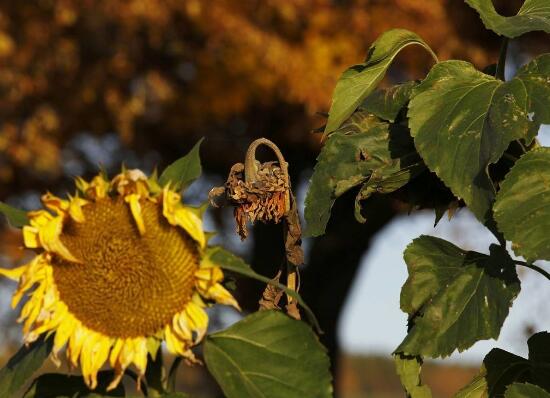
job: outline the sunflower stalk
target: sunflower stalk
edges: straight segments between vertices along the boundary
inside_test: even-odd
[[[279,282],[282,275],[286,274],[286,286],[293,291],[298,291],[298,267],[304,262],[301,244],[301,227],[295,198],[292,192],[288,172],[288,165],[278,147],[268,139],[260,138],[251,143],[247,151],[244,163],[238,163],[232,166],[225,187],[214,188],[210,193],[210,200],[214,207],[218,207],[224,204],[221,199],[233,206],[237,227],[237,231],[243,241],[248,236],[247,223],[259,221],[266,223],[283,223],[286,260],[273,280]],[[283,296],[282,292],[268,284],[260,300],[260,309],[278,309],[280,300]],[[262,145],[266,146],[272,150],[277,158],[277,162],[260,163],[256,158],[256,149]],[[291,316],[300,320],[300,315],[296,300],[292,297],[286,294],[287,300],[286,312]]]

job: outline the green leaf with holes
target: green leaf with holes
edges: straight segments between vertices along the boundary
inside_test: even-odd
[[[513,242],[512,248],[516,254],[524,257],[530,261],[541,259],[550,260],[550,236],[549,232],[550,218],[550,148],[538,148],[527,153],[520,158],[506,176],[501,185],[494,208],[494,213],[498,228],[504,235],[506,239]]]
[[[15,228],[21,228],[26,225],[28,225],[28,220],[27,213],[24,211],[11,206],[5,203],[0,202],[0,211],[6,218],[11,226]]]
[[[512,140],[523,139],[530,143],[542,123],[550,123],[550,54],[544,54],[521,68],[515,78],[508,82],[503,82],[476,70],[471,64],[460,61],[446,61],[434,66],[424,81],[414,89],[413,97],[409,104],[409,123],[416,147],[429,169],[435,172],[457,197],[462,198],[480,221],[487,222],[491,216],[491,208],[496,192],[488,172],[489,165],[498,161]]]
[[[466,3],[476,10],[479,14],[486,28],[506,37],[513,38],[534,31],[543,31],[550,34],[550,8],[548,0],[526,0],[521,8],[515,16],[506,17],[498,14],[495,9],[492,0],[466,0]]]
[[[419,45],[428,51],[437,62],[437,58],[427,44],[415,33],[402,29],[393,29],[382,34],[370,47],[366,61],[348,68],[340,77],[333,92],[332,102],[324,135],[331,133],[340,127],[345,120],[349,118],[367,96],[372,93],[383,78],[391,63],[401,50],[410,45]]]
[[[331,398],[333,393],[329,368],[329,359],[324,348],[308,325],[303,322],[295,320],[278,311],[260,311],[248,316],[227,329],[210,335],[206,338],[204,345],[204,354],[206,365],[228,398],[283,398]]]
[[[510,306],[520,290],[520,284],[516,274],[514,263],[505,250],[496,245],[491,245],[489,255],[463,250],[447,241],[432,236],[421,236],[413,241],[407,248],[404,254],[409,276],[401,291],[401,309],[409,315],[410,331],[395,352],[411,356],[446,357],[456,350],[462,352],[480,340],[498,337],[502,325],[508,314]]]
[[[185,188],[198,178],[199,178],[202,172],[202,169],[199,150],[201,144],[204,139],[202,137],[189,152],[189,153],[174,162],[168,166],[166,168],[159,177],[159,183],[162,188],[169,183],[172,188],[176,190],[180,190]]]
[[[352,188],[361,186],[356,202],[356,217],[363,222],[360,212],[360,201],[366,199],[375,192],[388,193],[397,190],[425,169],[416,151],[408,130],[402,126],[386,123],[365,111],[358,111],[339,129],[329,136],[317,160],[305,202],[306,235],[317,236],[323,234],[329,219],[332,206],[337,198]]]

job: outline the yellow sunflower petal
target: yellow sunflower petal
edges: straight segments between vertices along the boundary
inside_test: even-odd
[[[216,284],[209,288],[205,297],[211,299],[220,304],[228,305],[232,306],[239,311],[242,311],[238,303],[229,291],[228,291],[220,284]]]
[[[0,268],[0,275],[15,281],[19,281],[24,272],[28,269],[28,265],[23,265],[25,266],[16,267],[18,268],[8,269]]]
[[[42,202],[46,207],[60,215],[64,214],[69,208],[69,202],[58,197],[48,192],[41,197]]]
[[[82,198],[76,197],[70,199],[69,206],[69,214],[71,218],[77,222],[81,223],[85,221],[85,217],[83,212],[82,209],[83,206],[89,203],[88,201]]]
[[[146,231],[142,213],[141,206],[139,202],[140,196],[137,194],[132,194],[125,196],[124,200],[129,203],[131,212],[135,222],[141,235],[144,235]]]
[[[58,354],[68,341],[75,329],[77,322],[71,317],[67,317],[63,322],[62,321],[56,331],[52,352],[55,358]]]
[[[202,340],[206,332],[208,324],[208,316],[204,310],[204,309],[192,301],[187,304],[185,311],[187,318],[188,323],[190,327],[193,331],[197,333],[195,340],[196,343]]]
[[[146,375],[145,374],[147,363],[147,357],[148,353],[147,346],[147,341],[146,337],[136,338],[134,345],[134,355],[133,362],[138,370],[140,376]]]
[[[36,248],[40,247],[40,243],[38,234],[39,230],[38,228],[31,226],[26,226],[28,225],[24,226],[22,231],[23,233],[24,245],[28,248]]]

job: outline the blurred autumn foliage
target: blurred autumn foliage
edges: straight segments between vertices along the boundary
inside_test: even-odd
[[[461,57],[483,66],[495,57],[495,41],[474,33],[482,30],[473,12],[459,0],[390,0],[284,0],[209,1],[189,0],[48,0],[22,1],[6,0],[0,4],[0,182],[2,186],[28,174],[54,178],[60,174],[60,150],[69,137],[81,131],[104,132],[116,131],[125,144],[157,146],[185,135],[228,134],[222,127],[237,116],[254,117],[282,105],[295,109],[293,117],[277,135],[292,142],[302,143],[314,140],[307,132],[315,112],[326,111],[335,81],[345,67],[362,59],[370,42],[380,33],[392,27],[404,27],[418,32],[435,50],[442,59]],[[420,76],[420,69],[426,70],[429,59],[411,50],[404,58],[407,73]],[[515,2],[503,2],[512,13]]]
[[[320,137],[310,132],[325,122],[317,113],[327,111],[336,80],[345,68],[364,59],[368,47],[381,32],[398,26],[415,31],[434,49],[440,59],[463,58],[482,68],[497,59],[500,38],[484,29],[476,13],[459,0],[96,0],[3,0],[0,4],[0,201],[12,198],[15,205],[24,194],[63,187],[75,172],[67,168],[67,146],[86,137],[116,137],[116,143],[109,138],[88,164],[97,164],[103,150],[125,161],[124,149],[142,157],[152,152],[160,168],[186,152],[201,135],[207,137],[201,153],[206,172],[225,178],[231,164],[242,160],[245,149],[253,139],[264,135],[278,144],[286,155],[293,178],[306,177],[318,152]],[[397,211],[384,203],[382,211],[374,206],[367,226],[353,224],[356,232],[335,233],[339,224],[351,226],[351,218],[337,218],[334,214],[353,207],[344,201],[333,210],[333,222],[326,235],[311,246],[304,283],[304,297],[320,318],[325,334],[323,338],[332,355],[336,350],[336,323],[361,257],[371,238]],[[390,70],[388,82],[424,77],[432,62],[422,51],[410,47],[399,56],[400,66]],[[249,256],[254,265],[264,262],[273,265],[273,234],[256,235]],[[4,228],[0,237],[1,254],[16,262],[21,260],[17,233]],[[513,53],[520,57],[549,43],[533,33],[515,42]],[[501,14],[512,15],[519,9],[522,0],[499,0],[494,2]],[[359,236],[355,243],[343,241],[346,235]],[[338,256],[339,272],[334,266],[334,256]],[[91,174],[90,166],[77,172]],[[336,254],[344,250],[346,257]]]

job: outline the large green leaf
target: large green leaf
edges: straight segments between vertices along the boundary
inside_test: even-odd
[[[0,397],[11,397],[15,396],[17,392],[42,365],[50,353],[53,345],[53,338],[45,339],[41,338],[27,347],[22,347],[8,362],[0,371]]]
[[[22,210],[13,207],[5,203],[0,202],[0,213],[4,214],[8,221],[11,226],[15,228],[21,228],[26,225],[28,225],[28,218],[26,212]]]
[[[189,153],[174,162],[168,166],[166,168],[159,177],[159,183],[162,187],[169,183],[170,183],[172,188],[177,190],[185,188],[189,185],[201,175],[202,169],[199,150],[203,139],[200,139],[191,150]]]
[[[371,94],[364,100],[359,109],[365,110],[384,120],[394,122],[402,110],[407,104],[410,98],[414,88],[418,83],[411,81],[409,82],[393,86],[389,88],[377,90]]]
[[[523,383],[527,382],[538,386],[550,392],[550,334],[546,332],[542,332],[534,335],[528,340],[529,354],[529,360],[497,348],[490,351],[484,359],[481,373],[467,386],[458,393],[455,398],[473,398],[502,397],[508,387],[514,383]]]
[[[103,371],[98,373],[98,387],[94,390],[90,390],[86,385],[82,376],[74,376],[62,374],[44,374],[35,379],[23,398],[91,398],[114,397],[125,397],[125,391],[122,383],[114,390],[107,392],[107,387],[114,377],[113,371]]]
[[[205,255],[211,261],[225,270],[233,272],[247,277],[252,278],[273,286],[283,291],[297,301],[304,310],[309,321],[318,331],[320,331],[320,327],[316,318],[312,311],[299,294],[295,291],[282,284],[257,273],[246,263],[239,257],[219,246],[213,246],[208,248],[207,249]]]
[[[547,391],[535,385],[527,383],[523,384],[515,383],[507,389],[505,394],[505,398],[550,398],[550,393]]]
[[[329,361],[325,348],[321,345],[313,332],[305,323],[293,319],[277,311],[261,311],[248,316],[228,329],[209,335],[204,342],[204,354],[206,365],[228,398],[281,398],[328,398],[332,396],[331,376],[329,370]]]
[[[330,216],[330,211],[335,200],[344,193],[354,187],[361,185],[362,188],[357,198],[357,210],[359,210],[359,201],[367,198],[374,192],[386,193],[394,191],[404,185],[425,168],[416,151],[408,130],[401,126],[388,124],[364,111],[358,111],[339,129],[329,136],[318,158],[310,184],[305,203],[306,235],[315,236],[323,234]],[[355,213],[360,220],[360,211]]]
[[[550,148],[539,148],[527,153],[518,160],[501,184],[501,188],[497,196],[497,200],[494,207],[494,214],[499,229],[504,235],[506,239],[512,241],[515,253],[533,261],[539,259],[550,260],[550,236],[549,232],[550,222]]]
[[[410,398],[431,398],[432,396],[431,392],[428,386],[422,384],[420,376],[422,362],[419,357],[414,357],[398,354],[394,356],[396,371],[406,392]]]
[[[535,31],[544,31],[550,34],[550,9],[548,0],[526,0],[517,15],[508,17],[502,16],[497,13],[493,4],[492,0],[466,0],[466,3],[476,10],[480,15],[483,22],[487,28],[499,34],[510,38],[514,38],[528,32]]]
[[[343,73],[337,83],[332,98],[332,102],[326,127],[325,134],[329,134],[339,128],[342,124],[357,108],[362,101],[372,92],[383,78],[392,61],[403,48],[415,44],[423,47],[437,60],[436,56],[425,42],[415,33],[402,29],[393,29],[382,34],[372,45],[369,50],[367,59],[364,63],[352,66]]]
[[[546,108],[550,107],[550,84],[550,54],[544,54],[523,67],[515,78],[506,83],[478,71],[470,64],[462,61],[446,61],[434,66],[424,81],[414,89],[413,97],[409,104],[409,123],[416,147],[428,167],[437,174],[455,195],[463,199],[479,220],[485,223],[491,218],[490,210],[495,194],[495,188],[488,174],[488,166],[498,161],[511,141],[518,139],[532,140],[539,128],[539,123],[550,123],[550,113]]]
[[[421,236],[413,241],[407,248],[404,254],[409,276],[401,292],[401,309],[409,314],[412,327],[404,340],[396,350],[397,353],[434,357],[444,357],[450,355],[454,350],[463,351],[479,340],[498,337],[502,325],[509,312],[509,308],[520,289],[514,263],[506,252],[499,246],[492,244],[489,255],[463,250],[445,240],[429,236]]]

